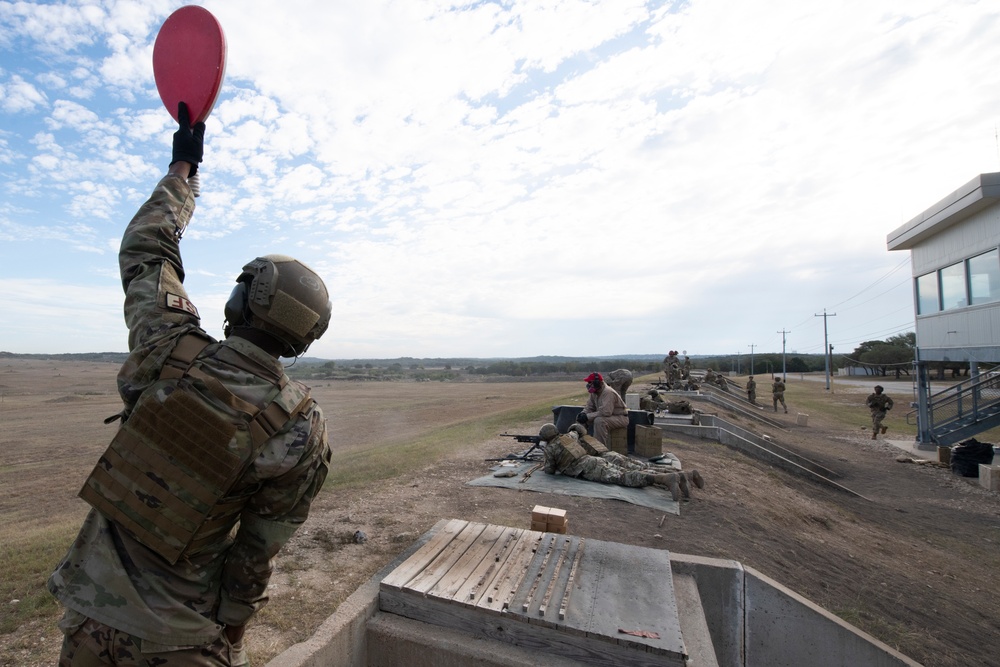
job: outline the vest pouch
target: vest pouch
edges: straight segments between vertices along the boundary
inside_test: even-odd
[[[211,533],[228,532],[238,519],[240,507],[234,507],[235,512],[212,510],[234,485],[244,467],[253,457],[251,438],[236,436],[238,430],[246,429],[248,416],[219,406],[210,393],[201,391],[188,379],[161,381],[143,393],[128,419],[124,422],[83,486],[79,496],[172,564],[177,562],[211,515]]]

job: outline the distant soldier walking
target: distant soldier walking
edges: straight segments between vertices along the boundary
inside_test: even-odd
[[[747,397],[749,402],[756,405],[756,383],[753,376],[749,376],[747,381],[746,386]]]
[[[882,423],[888,411],[891,410],[894,404],[892,398],[883,393],[884,389],[881,385],[876,385],[872,394],[867,397],[866,402],[867,407],[870,408],[873,427],[871,439],[875,440],[880,430],[883,435],[887,430],[887,426],[883,425]]]
[[[772,398],[774,410],[776,413],[778,404],[780,401],[785,413],[788,413],[787,407],[785,402],[784,395],[786,384],[778,377],[774,377],[772,387]]]

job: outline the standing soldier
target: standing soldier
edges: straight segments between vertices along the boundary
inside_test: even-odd
[[[683,362],[681,370],[681,380],[690,380],[690,372],[692,365],[689,356],[685,356],[684,362]]]
[[[756,405],[756,383],[753,376],[749,376],[746,385],[746,389],[748,400],[752,404]]]
[[[873,427],[871,439],[875,440],[880,430],[883,435],[887,430],[887,426],[883,425],[882,423],[888,411],[892,409],[893,405],[893,400],[887,395],[883,393],[884,389],[881,385],[876,385],[873,393],[868,396],[866,400],[866,405],[870,409]]]
[[[785,413],[789,413],[788,412],[784,397],[784,392],[786,387],[784,382],[779,377],[775,376],[773,379],[772,390],[772,396],[774,411],[777,412],[777,406],[780,401]]]
[[[680,378],[680,365],[677,351],[671,350],[668,355],[664,360],[664,370],[667,382],[674,390]]]
[[[282,255],[261,256],[245,266],[225,307],[225,340],[216,341],[202,329],[198,312],[186,294],[179,242],[196,206],[190,182],[203,156],[204,123],[191,125],[187,106],[181,102],[170,168],[124,231],[119,254],[130,352],[117,377],[123,404],[120,428],[79,494],[92,506],[78,535],[48,581],[48,588],[66,608],[60,627],[65,632],[59,666],[142,665],[225,667],[248,664],[242,641],[246,623],[268,600],[268,585],[277,553],[306,519],[312,501],[324,484],[331,458],[325,419],[306,386],[288,379],[279,357],[298,357],[327,330],[332,312],[327,290],[319,276],[299,261]]]

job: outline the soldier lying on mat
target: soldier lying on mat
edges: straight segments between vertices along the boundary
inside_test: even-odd
[[[690,497],[689,481],[699,488],[704,488],[704,480],[696,469],[689,473],[673,471],[671,467],[637,461],[621,454],[608,450],[596,439],[587,435],[583,425],[574,424],[566,434],[559,434],[554,424],[548,423],[540,429],[539,436],[545,443],[544,449],[545,457],[544,472],[548,474],[558,474],[608,484],[614,484],[629,487],[661,486],[670,490],[673,500]]]

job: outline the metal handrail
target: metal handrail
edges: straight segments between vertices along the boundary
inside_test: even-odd
[[[932,432],[948,424],[960,421],[977,422],[984,410],[1000,406],[1000,374],[989,372],[951,386],[930,396],[928,404],[929,427]],[[908,423],[910,415],[906,416]]]

